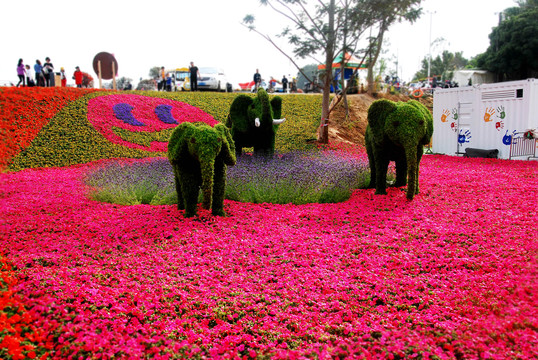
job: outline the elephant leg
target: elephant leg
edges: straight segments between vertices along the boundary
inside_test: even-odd
[[[200,187],[200,183],[199,176],[188,171],[182,171],[180,179],[181,179],[181,184],[180,182],[185,208],[185,217],[192,217],[197,215],[197,209]]]
[[[378,153],[375,158],[376,176],[376,190],[375,194],[382,195],[387,194],[386,189],[387,185],[386,182],[389,160],[383,153]]]
[[[226,166],[223,161],[215,161],[214,182],[213,187],[212,210],[212,214],[218,216],[226,216],[226,213],[224,212],[223,205],[225,195],[226,177]]]
[[[395,161],[396,167],[396,180],[394,186],[397,187],[405,186],[407,183],[407,163],[405,158],[401,158],[403,159],[398,159]]]
[[[416,181],[415,194],[418,194],[419,192],[419,168],[421,159],[423,155],[424,150],[422,145],[419,145],[417,149],[417,156],[416,175]]]
[[[181,182],[179,172],[177,168],[177,165],[173,165],[174,169],[174,174],[175,184],[177,196],[178,204],[177,203],[178,209],[179,210],[184,210],[184,202],[183,195],[181,189]]]
[[[419,151],[412,149],[407,149],[406,153],[408,168],[408,176],[407,199],[412,200],[417,192],[418,186],[418,162],[417,155],[419,155]]]

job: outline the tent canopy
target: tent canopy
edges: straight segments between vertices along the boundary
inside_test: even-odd
[[[366,69],[367,65],[362,63],[361,60],[352,54],[348,53],[345,53],[344,60],[344,67],[346,68],[359,69]],[[332,68],[340,68],[343,56],[341,52],[335,59],[333,65],[332,63]],[[322,70],[326,68],[325,64],[322,64],[318,65],[318,70]]]

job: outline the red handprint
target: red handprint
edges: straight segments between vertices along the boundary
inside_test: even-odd
[[[498,131],[502,131],[500,129],[504,128],[504,123],[501,121],[497,121],[499,122],[496,122],[495,126]]]

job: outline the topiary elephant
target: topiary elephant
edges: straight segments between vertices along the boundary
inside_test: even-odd
[[[416,100],[397,103],[383,99],[372,103],[368,110],[368,124],[365,137],[367,151],[371,173],[371,179],[369,187],[377,189],[375,194],[386,194],[386,178],[389,162],[395,160],[396,168],[396,179],[395,186],[403,186],[408,184],[407,197],[410,201],[419,191],[418,179],[419,175],[419,164],[423,154],[423,147],[429,143],[433,133],[433,117],[427,108]]]
[[[281,119],[282,97],[275,96],[270,102],[267,92],[260,87],[255,98],[245,95],[240,95],[235,98],[230,108],[230,112],[226,122],[226,126],[231,129],[232,136],[235,143],[237,155],[241,155],[243,147],[254,147],[254,155],[266,155],[273,156],[275,148],[275,136],[278,126],[286,119]]]
[[[197,206],[200,188],[203,194],[202,208],[207,209],[211,208],[213,215],[226,216],[223,208],[226,180],[226,165],[234,166],[236,162],[234,143],[227,127],[222,124],[217,124],[213,127],[201,122],[190,123],[184,122],[177,126],[173,132],[169,141],[167,154],[174,171],[175,182],[178,199],[178,209],[185,209],[185,217],[191,217],[197,215]]]

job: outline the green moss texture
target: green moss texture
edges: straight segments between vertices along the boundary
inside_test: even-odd
[[[168,150],[168,158],[173,167],[176,189],[178,197],[178,209],[185,209],[185,217],[191,217],[196,215],[199,192],[201,188],[203,195],[202,208],[211,209],[213,215],[225,216],[223,206],[226,182],[226,166],[235,165],[236,161],[234,144],[228,128],[222,124],[218,124],[212,127],[204,123],[197,122],[195,123],[182,123],[175,128],[169,141]]]
[[[368,111],[368,125],[365,138],[371,173],[370,187],[376,189],[376,194],[386,194],[386,176],[390,161],[394,161],[396,165],[396,179],[395,186],[403,186],[407,184],[407,198],[411,200],[419,190],[418,180],[419,176],[419,166],[423,153],[423,146],[430,142],[433,131],[433,119],[428,109],[418,101],[414,100],[397,103],[385,99],[374,101]]]

